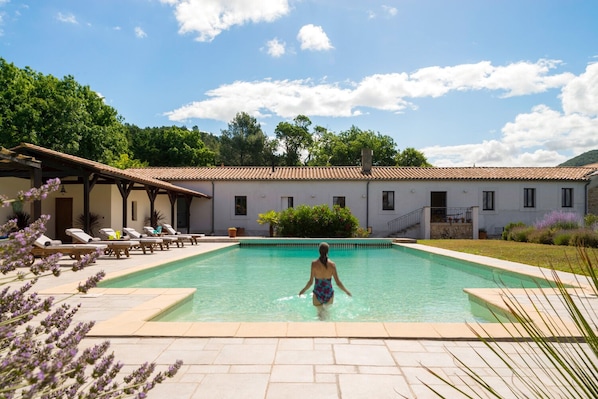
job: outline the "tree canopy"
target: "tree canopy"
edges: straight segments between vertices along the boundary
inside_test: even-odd
[[[0,85],[3,89],[0,93],[0,129],[3,133],[0,137],[0,145],[10,148],[23,142],[27,142],[63,152],[106,163],[117,160],[121,154],[127,152],[127,143],[123,124],[115,109],[105,104],[100,96],[89,88],[76,82],[73,76],[66,76],[62,79],[36,72],[29,68],[20,69],[0,57]]]
[[[130,147],[135,159],[152,166],[202,166],[214,164],[215,157],[215,153],[206,147],[201,139],[201,134],[197,131],[175,126],[147,128],[141,129],[132,125],[127,125],[129,130],[129,135]]]
[[[252,166],[263,165],[267,163],[267,156],[266,152],[267,146],[267,138],[256,119],[245,112],[238,113],[233,120],[228,124],[228,128],[221,131],[220,142],[220,151],[219,158],[221,162],[226,165],[241,166]]]

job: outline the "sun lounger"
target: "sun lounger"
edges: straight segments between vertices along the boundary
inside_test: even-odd
[[[31,252],[34,257],[40,257],[44,258],[52,254],[60,253],[66,256],[70,256],[72,259],[81,260],[82,255],[94,253],[98,250],[104,250],[108,247],[103,244],[64,244],[59,240],[53,240],[42,234],[35,242]]]
[[[150,226],[144,226],[144,231],[148,236],[161,238],[165,241],[163,242],[173,243],[177,245],[177,247],[181,247],[185,245],[184,244],[185,239],[170,235],[165,235],[161,233],[161,229],[157,230]]]
[[[130,240],[130,237],[122,235],[118,232],[111,228],[103,228],[99,230],[100,237],[104,240],[113,241],[117,241]],[[147,254],[147,248],[153,254],[153,247],[154,243],[136,239],[133,241],[138,241],[139,245],[131,248],[139,248],[142,250],[143,254]]]
[[[99,230],[101,238],[105,240],[112,240],[116,239],[125,240],[131,240],[140,242],[138,248],[140,248],[145,255],[148,249],[152,254],[154,251],[154,247],[159,245],[161,249],[163,249],[162,240],[158,238],[152,238],[132,237],[123,230],[123,234],[122,235],[118,233],[113,229],[109,228],[103,228]]]
[[[204,234],[182,233],[177,231],[169,224],[163,224],[163,229],[170,235],[175,235],[180,236],[189,237],[192,244],[197,244],[199,239],[205,237],[205,235]]]
[[[130,257],[130,249],[140,245],[139,241],[129,240],[102,240],[99,238],[90,236],[82,230],[77,228],[65,229],[67,235],[71,236],[76,243],[81,244],[103,244],[107,246],[105,253],[108,255],[114,254],[119,260],[123,252],[126,257]]]
[[[167,239],[166,243],[162,238],[156,237],[150,237],[145,234],[140,233],[133,228],[123,228],[123,233],[128,237],[141,243],[145,243],[151,247],[153,252],[153,247],[159,246],[162,251],[164,248],[169,249],[169,242]]]
[[[170,225],[165,224],[161,226],[162,228],[162,236],[171,236],[175,237],[183,242],[189,242],[192,246],[195,242],[194,238],[189,235],[177,233]]]

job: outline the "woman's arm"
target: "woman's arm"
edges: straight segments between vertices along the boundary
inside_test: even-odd
[[[300,291],[299,295],[302,295],[312,284],[314,280],[315,275],[314,272],[314,268],[313,263],[311,269],[310,277],[305,287]]]
[[[336,267],[337,266],[333,265],[333,277],[337,286],[345,292],[348,296],[352,296],[351,292],[347,289],[346,288],[340,280],[338,276]]]

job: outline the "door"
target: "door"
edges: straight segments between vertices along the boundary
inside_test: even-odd
[[[442,222],[446,221],[446,217],[447,211],[446,207],[447,205],[447,191],[432,191],[431,194],[431,199],[430,203],[431,209],[431,222]]]
[[[53,238],[60,240],[66,243],[72,242],[71,237],[66,235],[65,230],[69,228],[73,227],[73,198],[55,198],[55,234]]]
[[[178,197],[176,201],[177,213],[176,226],[177,230],[180,229],[186,229],[190,226],[187,226],[188,214],[188,207],[186,199],[183,197]]]

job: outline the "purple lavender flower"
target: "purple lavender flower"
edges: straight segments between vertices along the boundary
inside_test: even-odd
[[[559,210],[555,210],[545,215],[541,220],[537,221],[534,225],[537,229],[541,229],[548,228],[556,230],[567,230],[576,229],[583,225],[583,221],[576,213],[570,212],[564,212]]]
[[[166,373],[154,374],[155,364],[145,364],[121,381],[116,381],[123,364],[114,360],[114,354],[105,355],[109,348],[109,341],[81,351],[77,347],[93,326],[93,322],[73,324],[74,317],[79,308],[65,304],[55,307],[53,297],[43,298],[31,291],[39,279],[62,274],[58,262],[61,256],[57,254],[46,257],[36,262],[31,253],[34,241],[44,232],[49,216],[44,216],[22,230],[16,230],[15,220],[0,226],[0,234],[10,233],[8,240],[0,249],[0,274],[13,276],[11,280],[2,280],[0,292],[0,398],[25,397],[60,398],[115,398],[129,395],[144,398],[148,391],[167,377],[172,377],[182,365],[180,361],[171,366]],[[7,206],[16,201],[26,201],[44,199],[49,192],[57,190],[60,184],[59,179],[52,179],[40,188],[18,193],[14,201],[0,196],[1,207]],[[94,287],[105,275],[103,271],[89,278],[79,289],[83,293]],[[84,257],[73,265],[72,271],[82,270],[99,255],[92,254]],[[11,282],[19,282],[19,286],[11,291]]]

